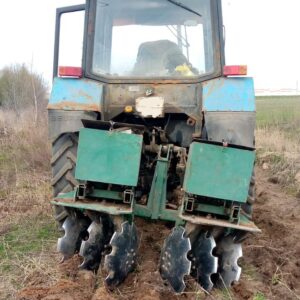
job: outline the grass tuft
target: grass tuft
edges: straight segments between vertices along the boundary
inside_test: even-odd
[[[253,300],[266,300],[267,299],[264,295],[263,293],[259,292],[254,296]]]

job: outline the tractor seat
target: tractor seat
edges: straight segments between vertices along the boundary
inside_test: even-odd
[[[159,76],[163,76],[170,75],[175,71],[176,67],[184,64],[188,64],[188,60],[183,54],[177,44],[168,40],[159,40],[157,41],[145,42],[140,45],[138,50],[137,59],[133,71],[133,75]]]

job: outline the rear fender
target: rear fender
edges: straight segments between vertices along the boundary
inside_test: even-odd
[[[83,111],[90,111],[101,112],[103,93],[103,85],[98,82],[86,79],[62,78],[55,78],[53,84],[52,90],[48,106],[48,110],[60,110]]]
[[[229,78],[220,78],[209,81],[203,84],[203,109],[208,140],[212,141],[221,142],[225,141],[229,143],[246,147],[254,147],[255,115],[255,99],[253,79],[251,78],[242,77],[236,78],[233,77]]]
[[[83,126],[81,119],[97,120],[98,114],[92,111],[74,111],[56,110],[48,110],[48,123],[49,137],[50,141],[53,141],[62,134],[69,132],[78,132]]]
[[[54,78],[52,90],[48,106],[49,132],[50,140],[53,140],[60,135],[67,132],[77,132],[83,127],[81,119],[96,120],[101,112],[103,93],[103,85],[95,81],[85,79],[63,78]]]

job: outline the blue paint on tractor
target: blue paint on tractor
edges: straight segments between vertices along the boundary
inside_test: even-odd
[[[251,112],[255,111],[255,101],[254,84],[252,78],[241,77],[243,78],[220,78],[209,81],[203,84],[203,111],[244,111]]]
[[[101,106],[103,93],[103,85],[98,82],[85,79],[59,78],[54,78],[53,86],[49,102],[48,109],[78,110],[82,110],[99,111]]]

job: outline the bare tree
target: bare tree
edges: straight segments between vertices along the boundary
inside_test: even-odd
[[[17,65],[12,65],[5,68],[0,72],[0,107],[14,110],[18,117],[20,116],[22,111],[32,109],[34,114],[33,117],[35,122],[37,124],[39,112],[44,111],[46,107],[48,86],[42,76],[30,70],[24,65],[15,64]]]

